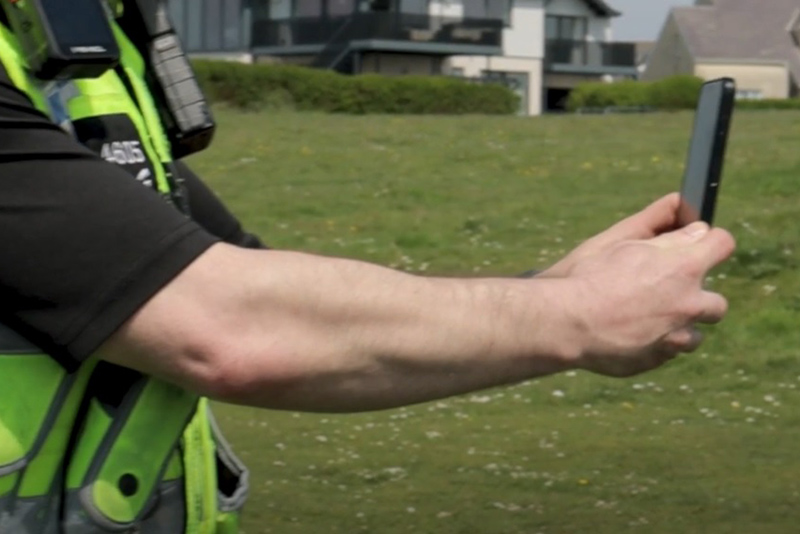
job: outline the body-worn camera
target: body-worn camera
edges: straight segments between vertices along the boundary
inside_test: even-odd
[[[105,5],[98,0],[0,0],[12,31],[16,34],[31,71],[37,77],[44,80],[52,80],[97,77],[116,65],[119,60],[120,52],[112,31]]]
[[[165,0],[0,0],[10,26],[20,43],[32,73],[41,80],[65,80],[97,77],[119,65],[120,52],[111,24],[112,17],[121,12],[117,21],[144,58],[146,67],[146,81],[157,106],[171,145],[173,157],[177,159],[202,150],[210,144],[215,130],[213,117],[169,17]]]

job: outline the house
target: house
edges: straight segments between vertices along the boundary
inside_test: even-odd
[[[535,116],[545,110],[563,109],[567,96],[580,82],[622,77],[633,77],[637,76],[634,44],[612,42],[611,19],[620,14],[602,0],[517,0],[510,7],[510,15],[503,30],[501,54],[491,55],[457,55],[449,58],[446,64],[451,72],[472,76],[493,76],[509,80],[514,88],[519,86],[525,112]]]
[[[704,79],[711,79],[728,76],[737,80],[738,98],[785,98],[798,96],[800,81],[800,0],[698,0],[694,6],[674,8],[668,16],[642,76],[642,80],[656,80],[676,74],[693,74]]]
[[[276,61],[331,69],[350,74],[360,73],[450,75],[505,83],[520,94],[522,114],[539,115],[543,110],[560,108],[569,92],[581,81],[637,76],[634,44],[611,42],[611,18],[620,14],[603,0],[169,0],[172,17],[188,51],[195,54],[246,57],[256,61]]]
[[[260,0],[167,0],[172,22],[180,36],[185,50],[194,54],[238,58],[249,54],[252,24],[252,3],[258,4]]]

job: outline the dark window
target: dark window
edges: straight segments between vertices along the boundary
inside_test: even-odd
[[[547,16],[545,24],[545,35],[546,39],[556,39],[558,35],[558,18],[553,16]]]
[[[221,50],[221,44],[222,22],[221,17],[221,0],[205,0],[204,10],[205,20],[203,49],[207,50]]]
[[[298,17],[321,17],[323,11],[322,0],[294,0],[294,15]]]
[[[429,0],[401,0],[401,12],[410,14],[425,15],[429,14]]]
[[[186,43],[188,50],[200,50],[202,47],[202,19],[201,15],[202,13],[199,7],[192,7],[187,10],[186,22],[187,26],[186,31]]]
[[[557,63],[584,64],[588,61],[588,22],[586,18],[565,16],[547,16],[545,28],[549,59]]]
[[[223,48],[227,50],[232,50],[241,48],[243,44],[242,39],[241,0],[224,0],[223,9],[224,9],[223,38]]]
[[[486,0],[463,0],[464,19],[481,19],[486,18]]]
[[[510,24],[511,15],[512,1],[508,0],[486,0],[486,18],[502,20],[505,24]]]
[[[329,0],[328,9],[328,14],[333,17],[339,17],[349,15],[354,11],[355,4],[355,0]]]
[[[586,18],[582,17],[560,16],[546,16],[546,38],[551,39],[581,41],[587,40],[588,32],[588,22]]]
[[[376,12],[382,12],[391,11],[392,4],[392,0],[370,0],[369,5],[369,10]]]
[[[510,22],[511,7],[513,2],[510,0],[463,0],[464,19],[487,19],[500,20],[506,23]]]
[[[185,4],[183,0],[173,0],[169,2],[169,14],[176,31],[181,37],[183,39],[185,39],[187,29],[185,19],[185,9],[184,11]]]
[[[255,18],[271,18],[270,4],[269,0],[250,0],[250,8]]]

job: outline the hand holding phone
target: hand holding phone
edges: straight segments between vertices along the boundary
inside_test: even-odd
[[[723,78],[703,83],[696,110],[692,135],[680,195],[681,199],[678,216],[678,225],[681,227],[699,220],[712,224],[722,172],[724,158],[735,97],[735,81],[729,78]]]

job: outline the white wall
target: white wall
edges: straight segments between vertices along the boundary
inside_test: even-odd
[[[545,0],[514,0],[509,27],[503,31],[503,56],[458,56],[450,58],[446,65],[461,70],[466,77],[477,77],[483,75],[485,71],[522,74],[528,77],[528,89],[525,99],[527,103],[526,114],[531,115],[539,115],[542,111],[542,86],[544,47],[544,28]],[[461,2],[457,0],[451,3],[461,6]],[[435,4],[447,0],[434,0]]]
[[[504,29],[503,41],[504,45],[503,56],[527,58],[543,58],[544,54],[544,0],[515,0],[513,5],[510,28]]]
[[[722,77],[730,77],[736,79],[737,91],[746,91],[759,94],[761,98],[784,99],[790,97],[791,76],[787,63],[778,61],[767,61],[763,62],[743,60],[718,61],[698,60],[694,74],[706,80],[710,80]]]
[[[544,54],[544,8],[545,0],[514,0],[511,15],[511,22],[510,27],[504,30],[503,40],[504,46],[503,54],[507,56],[525,58],[542,58]],[[464,12],[463,3],[459,0],[432,0],[430,4],[430,12],[431,16],[462,17]]]
[[[448,59],[446,63],[446,69],[458,68],[462,70],[464,75],[468,77],[479,77],[486,71],[525,74],[528,79],[528,90],[525,98],[527,105],[526,114],[531,116],[540,115],[542,111],[542,81],[543,63],[541,59],[533,58],[515,58],[499,56],[455,56]]]

